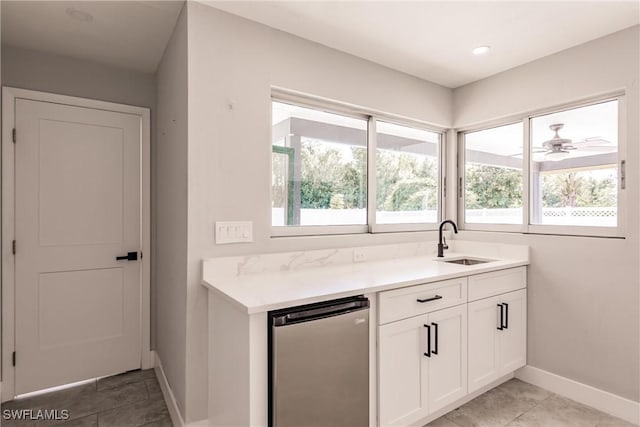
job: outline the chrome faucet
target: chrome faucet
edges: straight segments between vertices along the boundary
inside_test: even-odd
[[[446,246],[446,243],[443,243],[443,230],[444,226],[448,223],[452,225],[454,230],[454,233],[458,234],[457,225],[451,220],[445,220],[440,223],[439,230],[439,239],[437,247],[438,253],[437,252],[437,257],[443,257],[444,255],[444,249],[448,249],[448,246]]]

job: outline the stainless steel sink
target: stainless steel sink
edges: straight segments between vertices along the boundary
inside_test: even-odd
[[[492,260],[479,259],[473,258],[460,258],[458,259],[442,260],[442,262],[452,263],[456,264],[465,265],[473,265],[491,262]]]

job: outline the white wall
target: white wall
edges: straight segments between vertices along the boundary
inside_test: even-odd
[[[464,232],[458,238],[527,244],[531,246],[531,263],[528,279],[528,364],[636,401],[640,400],[640,338],[639,271],[639,222],[638,218],[640,173],[639,90],[640,34],[637,26],[541,59],[454,90],[454,125],[458,127],[573,101],[587,97],[622,89],[626,90],[627,117],[626,128],[628,186],[626,190],[627,204],[626,239],[614,239],[529,235],[513,233]]]
[[[11,46],[2,46],[2,85],[80,97],[125,104],[146,107],[154,109],[156,100],[155,91],[155,78],[153,74],[148,74],[60,55],[24,49]]]
[[[446,126],[451,125],[451,90],[436,85],[197,3],[189,3],[189,232],[187,355],[187,419],[192,420],[206,417],[206,376],[207,336],[206,325],[207,293],[200,283],[200,263],[203,258],[237,254],[373,244],[412,240],[433,239],[435,235],[427,233],[320,237],[270,238],[270,97],[271,85],[278,86]],[[213,239],[214,221],[251,220],[254,227],[254,244],[216,245]]]
[[[157,144],[153,159],[157,192],[153,205],[156,220],[155,241],[156,252],[154,268],[156,272],[155,296],[156,326],[156,351],[162,363],[167,380],[175,396],[180,411],[184,416],[186,397],[186,336],[187,314],[186,310],[187,256],[187,34],[187,8],[183,8],[157,71],[158,118],[156,126],[157,132]]]

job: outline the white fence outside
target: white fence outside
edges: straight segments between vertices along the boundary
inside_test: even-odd
[[[366,224],[367,220],[367,216],[366,209],[301,209],[300,215],[301,221],[301,225],[340,225]],[[430,210],[428,211],[377,211],[377,224],[383,224],[412,223],[437,223],[437,210]],[[272,226],[281,226],[285,225],[285,215],[284,208],[272,208]]]
[[[615,227],[617,224],[617,207],[564,207],[562,208],[542,208],[542,213],[541,224],[546,225],[566,225],[589,226],[602,226]],[[479,223],[520,224],[522,220],[522,208],[512,208],[510,209],[474,209],[466,210],[466,223]]]
[[[542,208],[542,225],[566,225],[615,227],[617,223],[617,207],[590,207],[578,208],[567,207],[563,208]],[[301,225],[327,225],[366,224],[366,209],[301,209]],[[522,218],[522,208],[513,208],[509,209],[472,209],[466,210],[465,222],[480,224],[521,224]],[[407,223],[437,223],[437,213],[434,209],[429,211],[377,211],[377,223],[382,224]],[[272,208],[272,226],[285,226],[285,213],[283,208]]]

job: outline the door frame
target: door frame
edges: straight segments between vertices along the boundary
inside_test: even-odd
[[[15,385],[15,368],[12,364],[12,354],[15,350],[15,258],[12,252],[12,242],[15,238],[15,153],[12,133],[15,123],[15,99],[24,99],[138,115],[142,122],[141,173],[142,249],[143,256],[141,260],[141,334],[140,338],[141,352],[141,369],[153,368],[153,359],[150,347],[150,266],[151,257],[150,244],[150,177],[150,108],[140,107],[56,94],[2,86],[2,244],[0,249],[2,260],[2,317],[1,321],[2,341],[2,363],[0,400],[3,402],[14,399]]]

